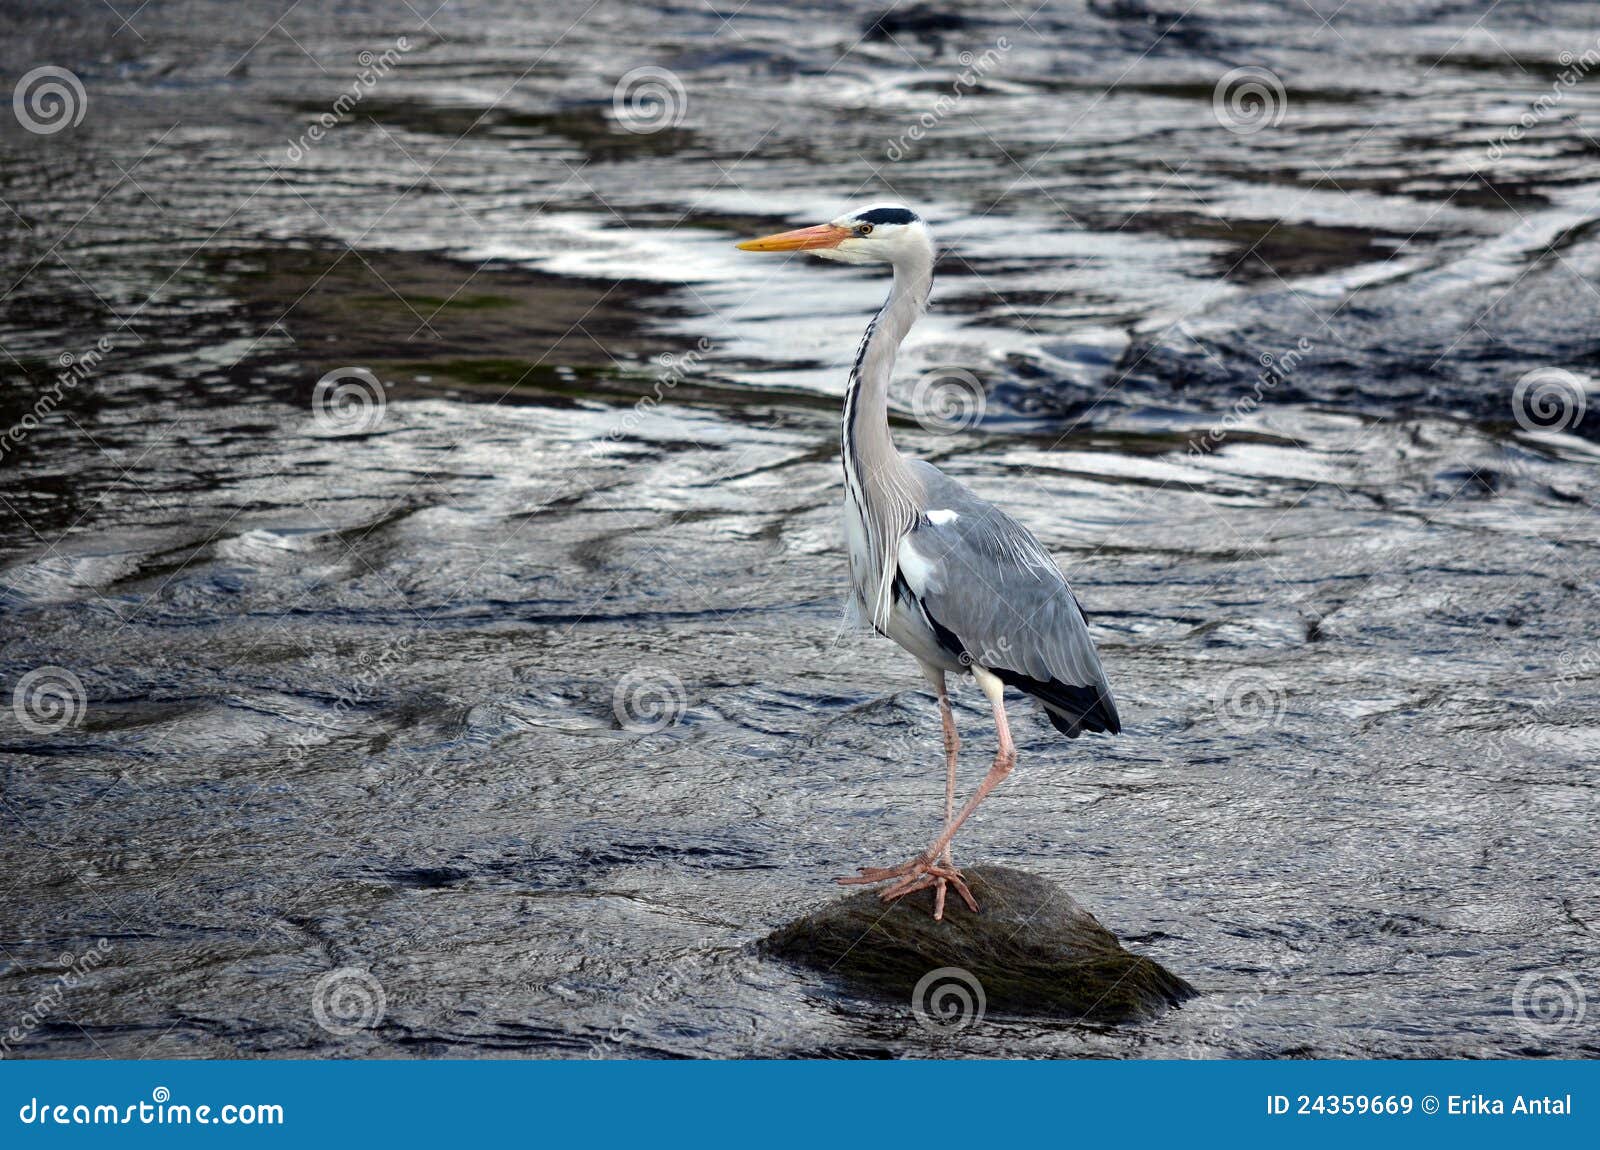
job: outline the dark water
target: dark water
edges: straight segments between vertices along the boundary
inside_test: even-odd
[[[6,90],[42,64],[71,70],[82,121],[40,133],[0,107],[0,427],[9,428],[0,465],[0,1036],[7,1056],[446,1055],[1582,1056],[1595,1054],[1600,627],[1595,624],[1600,342],[1600,18],[1591,4],[1048,5],[828,6],[451,3],[273,9],[152,2],[121,27],[105,6],[3,5]],[[933,1037],[905,1003],[863,1003],[751,954],[749,943],[826,897],[831,876],[904,857],[933,833],[942,795],[937,715],[909,656],[842,627],[835,418],[849,355],[885,285],[877,271],[742,257],[732,240],[891,195],[919,206],[946,248],[932,311],[900,362],[900,442],[1004,503],[1058,555],[1087,606],[1126,721],[1124,736],[1067,743],[1021,706],[1021,767],[962,835],[962,852],[1057,878],[1126,938],[1206,993],[1159,1022],[1113,1030],[989,1017]],[[982,420],[955,429],[923,417],[921,379],[960,370],[983,386]],[[980,696],[959,695],[970,788],[992,749]],[[612,92],[636,68],[665,98],[631,111]],[[318,141],[307,131],[374,69],[383,71]]]

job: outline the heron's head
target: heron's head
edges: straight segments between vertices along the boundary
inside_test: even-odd
[[[761,252],[806,251],[823,258],[855,264],[892,263],[931,252],[931,241],[927,227],[918,215],[904,205],[893,202],[879,202],[850,211],[825,224],[779,233],[737,244],[741,250]]]

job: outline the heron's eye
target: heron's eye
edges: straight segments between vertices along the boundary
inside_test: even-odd
[[[864,236],[870,235],[873,231],[873,225],[864,223],[857,226],[857,236]]]

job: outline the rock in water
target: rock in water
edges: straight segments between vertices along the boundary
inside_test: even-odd
[[[1030,873],[996,866],[975,866],[962,872],[981,910],[976,915],[950,890],[943,921],[932,920],[933,892],[925,889],[886,906],[875,889],[862,890],[776,931],[762,943],[767,953],[821,972],[851,988],[909,1001],[927,976],[943,968],[959,968],[979,984],[989,1010],[1107,1023],[1145,1019],[1198,993],[1192,986],[1149,958],[1132,954],[1060,886]]]

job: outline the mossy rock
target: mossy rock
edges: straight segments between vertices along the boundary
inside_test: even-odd
[[[886,905],[871,888],[836,901],[770,935],[761,945],[768,954],[822,973],[849,989],[905,1001],[928,997],[937,971],[950,980],[978,986],[989,1010],[1103,1023],[1145,1020],[1199,993],[1191,985],[1149,958],[1128,952],[1113,934],[1057,884],[1020,870],[976,865],[962,872],[981,910],[975,914],[950,890],[943,921],[933,921],[933,891],[923,890]]]

